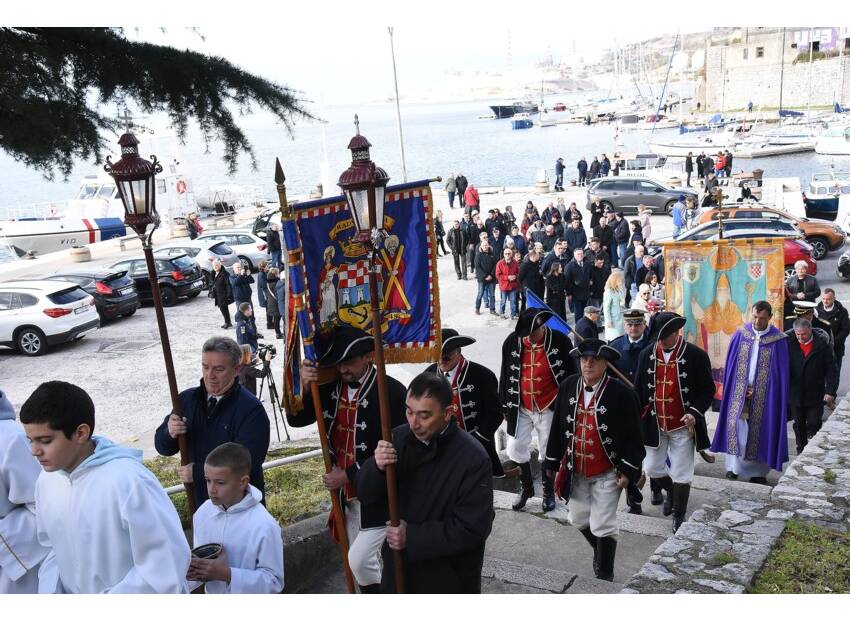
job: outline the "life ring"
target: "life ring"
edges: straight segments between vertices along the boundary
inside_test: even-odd
[[[187,185],[185,181],[181,179],[176,182],[176,186],[175,187],[178,194],[182,194],[186,193],[187,189]]]

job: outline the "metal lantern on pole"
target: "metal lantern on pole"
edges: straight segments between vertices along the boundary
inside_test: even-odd
[[[371,317],[378,391],[382,439],[391,443],[392,439],[381,324],[381,306],[378,289],[378,277],[381,269],[377,256],[386,234],[383,229],[385,192],[389,177],[384,170],[371,161],[369,151],[370,143],[359,131],[359,118],[355,115],[356,134],[347,146],[352,152],[352,165],[341,175],[338,183],[344,194],[357,232],[355,237],[369,247],[369,278]],[[391,526],[398,526],[400,521],[398,506],[395,466],[389,464],[386,469],[389,514]],[[395,581],[398,593],[405,592],[403,554],[397,549],[394,554]]]
[[[154,262],[152,248],[152,235],[161,222],[155,206],[156,195],[155,176],[163,170],[155,156],[151,156],[151,161],[141,158],[138,152],[138,139],[131,133],[124,133],[118,142],[121,147],[121,158],[114,164],[108,156],[104,169],[115,180],[125,211],[125,224],[134,230],[141,240],[147,266],[170,392],[173,413],[178,416],[182,416],[169,338],[163,310],[157,270]],[[178,442],[181,465],[188,465],[189,458],[185,435],[178,435]],[[194,514],[196,507],[192,484],[185,484],[188,505],[190,514]]]

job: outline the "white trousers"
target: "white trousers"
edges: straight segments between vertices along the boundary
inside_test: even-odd
[[[520,406],[518,416],[515,437],[508,435],[508,441],[506,451],[509,458],[517,464],[530,462],[532,434],[536,435],[540,463],[544,460],[553,417],[553,409],[547,409],[535,414]]]
[[[360,525],[360,502],[356,500],[346,501],[345,513],[346,519],[346,529],[349,541],[348,562],[355,580],[361,586],[380,584],[381,578],[380,551],[386,537],[386,527],[361,530]]]
[[[725,459],[726,467],[727,471],[731,471],[741,477],[751,478],[756,477],[766,477],[770,470],[770,466],[761,462],[748,460],[741,456],[726,454]],[[737,419],[738,448],[740,453],[745,454],[748,439],[749,427],[748,420]]]
[[[605,473],[589,478],[582,474],[573,474],[568,506],[570,523],[579,529],[583,529],[589,526],[592,534],[598,537],[618,536],[617,511],[621,490],[616,483],[615,475],[613,469]]]
[[[694,469],[695,446],[694,439],[689,433],[686,426],[671,432],[659,431],[659,446],[655,448],[646,445],[646,456],[644,462],[644,469],[650,478],[659,478],[669,475],[674,483],[683,484],[689,484],[693,481]],[[669,469],[666,463],[668,456],[670,461]]]

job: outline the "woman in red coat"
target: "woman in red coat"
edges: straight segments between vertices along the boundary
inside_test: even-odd
[[[518,313],[517,295],[519,283],[518,281],[519,271],[519,263],[514,258],[513,251],[506,247],[503,252],[503,259],[499,260],[496,266],[496,277],[501,294],[499,314],[504,318],[509,319],[505,312],[506,301],[510,301],[511,313],[511,319],[518,319]]]

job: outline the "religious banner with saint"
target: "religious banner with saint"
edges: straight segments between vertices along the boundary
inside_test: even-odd
[[[688,321],[683,329],[683,338],[706,351],[709,356],[716,388],[715,399],[719,401],[722,396],[723,378],[727,351],[733,335],[738,328],[751,321],[750,310],[755,301],[767,300],[773,308],[773,323],[782,330],[784,290],[784,243],[782,238],[759,238],[706,241],[679,241],[664,244],[665,284],[666,308],[685,317]]]

